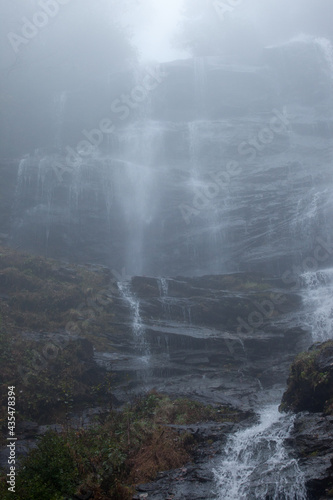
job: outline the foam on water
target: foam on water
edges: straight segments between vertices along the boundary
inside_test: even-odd
[[[306,499],[306,493],[303,476],[300,470],[296,459],[290,456],[284,444],[292,429],[295,416],[280,414],[276,405],[266,407],[261,413],[259,424],[238,432],[230,437],[226,443],[220,467],[214,471],[218,487],[219,500],[300,500]]]

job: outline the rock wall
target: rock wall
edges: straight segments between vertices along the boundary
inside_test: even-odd
[[[290,444],[298,456],[301,469],[305,475],[307,488],[311,499],[332,498],[333,492],[333,455],[332,451],[333,437],[333,405],[332,382],[333,360],[333,341],[328,341],[321,344],[316,344],[307,351],[299,355],[293,363],[291,367],[287,388],[282,399],[282,408],[298,412],[289,445]]]
[[[10,244],[51,256],[77,261],[101,263],[127,275],[195,275],[254,270],[267,271],[280,275],[293,264],[298,264],[312,252],[318,235],[329,239],[332,232],[331,212],[332,208],[332,65],[328,48],[322,40],[303,40],[265,49],[261,67],[228,66],[222,59],[208,57],[165,64],[159,84],[142,105],[134,109],[125,123],[118,120],[114,133],[104,135],[98,149],[85,156],[79,146],[80,135],[77,109],[84,105],[84,96],[70,92],[63,103],[61,123],[57,121],[63,149],[31,151],[19,164],[16,192],[5,170],[5,188],[13,200],[12,211],[6,205],[6,218],[12,217]],[[106,115],[111,108],[105,98]],[[67,141],[72,153],[68,156]],[[92,136],[97,140],[96,127]]]

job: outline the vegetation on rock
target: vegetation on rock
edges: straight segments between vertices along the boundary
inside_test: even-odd
[[[183,398],[173,400],[166,396],[153,392],[131,404],[120,411],[111,411],[106,418],[88,428],[72,429],[60,434],[49,432],[41,438],[36,449],[32,450],[22,463],[17,477],[16,494],[7,491],[5,472],[2,476],[0,484],[1,499],[26,500],[58,500],[83,496],[85,492],[92,492],[95,499],[104,500],[111,498],[122,500],[131,499],[133,494],[133,485],[153,480],[158,472],[184,466],[191,458],[191,454],[196,448],[196,436],[184,429],[173,429],[170,424],[187,424],[210,421],[221,422],[240,421],[245,415],[227,407],[206,407],[200,403]]]
[[[134,485],[154,479],[159,471],[181,467],[190,460],[200,438],[185,427],[196,423],[213,422],[237,422],[249,416],[229,407],[205,406],[198,402],[185,399],[174,399],[152,392],[128,405],[120,411],[113,408],[113,391],[116,385],[114,374],[98,367],[94,360],[94,349],[113,349],[110,333],[117,338],[125,333],[121,328],[121,312],[110,290],[110,273],[104,268],[70,265],[0,247],[0,357],[1,365],[0,384],[1,394],[0,425],[6,432],[7,416],[6,395],[9,384],[17,387],[16,424],[25,420],[46,423],[59,423],[60,433],[49,431],[39,439],[37,447],[24,458],[20,458],[15,494],[7,490],[5,470],[0,479],[0,495],[1,499],[40,500],[56,500],[73,498],[120,499],[132,498]],[[105,410],[99,421],[80,428],[70,428],[69,413],[101,404]],[[6,436],[4,432],[2,439],[4,444]]]
[[[322,412],[333,415],[333,341],[328,341],[321,344],[316,344],[310,348],[307,352],[299,354],[296,358],[291,367],[287,389],[282,398],[281,410],[291,410],[295,412],[305,411],[314,412]]]

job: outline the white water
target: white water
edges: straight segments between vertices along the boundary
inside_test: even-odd
[[[260,423],[230,436],[226,443],[221,464],[215,472],[219,500],[307,500],[304,477],[295,458],[291,456],[285,444],[293,428],[295,415],[279,414],[278,405],[265,407],[260,413]],[[333,267],[323,270],[304,273],[301,277],[303,288],[303,304],[304,308],[303,319],[304,325],[310,327],[313,341],[320,342],[333,338]],[[310,239],[320,225],[320,205],[326,197],[331,199],[331,189],[324,188],[322,192],[318,192],[313,189],[298,202],[297,211],[292,222],[292,228],[295,239],[306,236]],[[333,80],[333,51],[331,43],[327,40],[322,38],[310,38],[306,40],[315,45],[321,53]]]
[[[145,245],[147,232],[154,220],[157,210],[159,195],[159,167],[157,155],[162,149],[163,130],[158,122],[148,120],[141,123],[128,127],[123,131],[119,132],[119,138],[120,158],[114,159],[113,172],[113,178],[115,197],[123,215],[126,228],[126,245],[125,266],[128,273],[135,275],[142,275],[145,271],[145,256],[146,252]]]
[[[295,416],[291,415],[279,414],[278,405],[273,405],[265,408],[260,414],[260,424],[238,432],[230,437],[226,444],[222,461],[220,467],[215,472],[218,489],[218,500],[305,500],[307,496],[303,476],[300,470],[296,459],[291,457],[285,446],[285,441],[288,437],[292,429]],[[303,296],[303,323],[311,329],[313,342],[322,342],[333,337],[333,267],[323,270],[304,273],[301,277]]]
[[[141,362],[148,366],[150,359],[150,352],[149,345],[147,342],[145,334],[145,329],[140,313],[140,302],[135,295],[131,290],[130,282],[124,281],[118,283],[118,287],[120,291],[122,297],[129,307],[131,311],[132,317],[132,330],[136,349]]]
[[[303,303],[304,307],[305,321],[311,329],[313,342],[321,342],[333,338],[333,267],[329,269],[304,273],[302,276],[303,288]]]
[[[296,459],[289,456],[288,452],[284,446],[285,439],[289,436],[293,426],[295,416],[279,414],[277,405],[265,407],[260,416],[260,423],[253,427],[240,431],[229,438],[225,447],[223,459],[219,468],[215,472],[219,493],[218,500],[241,500],[245,499],[266,500],[306,500],[306,492],[303,477]]]
[[[158,282],[159,290],[161,298],[167,297],[168,295],[168,288],[169,286],[168,281],[167,279],[162,277],[163,278],[159,278]]]

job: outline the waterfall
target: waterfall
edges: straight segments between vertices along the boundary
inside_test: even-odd
[[[312,338],[314,342],[322,342],[327,340],[333,338],[333,267],[320,271],[304,273],[301,278],[303,286],[303,301],[305,316],[305,323],[310,327],[312,334]]]
[[[162,277],[158,281],[159,290],[160,294],[161,297],[164,298],[168,296],[168,288],[169,286],[168,281],[167,279]]]
[[[114,168],[113,179],[116,202],[118,206],[126,228],[125,240],[125,260],[123,264],[128,274],[139,275],[146,273],[146,258],[150,250],[146,245],[147,234],[155,220],[158,205],[160,184],[157,153],[161,153],[162,147],[163,132],[158,123],[147,120],[143,122],[129,127],[119,134],[119,157],[113,160],[118,168]]]
[[[78,259],[84,254],[87,261],[87,250],[83,251],[82,243],[91,249],[88,259],[92,261],[103,261],[108,264],[111,253],[113,257],[112,265],[118,269],[125,268],[127,275],[139,275],[147,272],[146,264],[155,248],[149,234],[152,230],[153,224],[158,225],[156,211],[161,197],[159,191],[159,172],[157,166],[157,151],[163,150],[161,143],[163,132],[156,123],[147,121],[118,132],[112,152],[105,154],[95,151],[89,156],[83,157],[75,165],[59,154],[50,154],[41,150],[22,159],[19,165],[12,232],[12,239],[14,243],[48,254],[48,248],[52,249],[53,255]],[[63,109],[66,103],[66,95],[62,93],[57,102],[59,106],[57,122],[60,131]],[[97,248],[96,241],[101,242]]]
[[[168,294],[169,284],[167,279],[163,277],[159,278],[158,278],[157,282],[159,290],[160,298],[162,305],[163,312],[166,314],[167,318],[169,318],[171,313],[171,308],[170,304],[168,300]]]
[[[259,424],[238,432],[230,437],[226,443],[220,467],[214,471],[218,488],[218,500],[302,500],[307,499],[303,476],[300,470],[296,459],[290,456],[284,444],[292,429],[295,416],[280,414],[276,405],[265,407],[261,413]]]
[[[223,269],[223,261],[225,256],[218,250],[225,247],[224,233],[226,217],[226,207],[228,199],[227,189],[217,183],[215,177],[217,165],[220,169],[219,151],[225,130],[222,123],[200,120],[188,122],[188,153],[190,170],[189,172],[188,187],[191,194],[193,215],[188,238],[190,247],[197,262],[205,262],[206,269],[202,272],[213,273],[220,273]]]
[[[142,363],[144,368],[148,368],[150,360],[150,348],[145,335],[146,331],[141,317],[140,310],[140,302],[139,300],[132,291],[130,282],[126,281],[121,281],[123,282],[118,282],[118,286],[121,296],[130,309],[132,317],[132,322],[131,326],[134,340],[135,349],[138,355],[139,359]]]
[[[237,432],[229,437],[224,447],[221,462],[215,473],[217,496],[218,500],[307,500],[307,494],[304,478],[297,459],[290,454],[286,442],[293,429],[295,415],[278,413],[278,400],[276,405],[269,406],[259,411],[260,422],[256,425]],[[304,269],[309,262],[315,262],[316,266],[323,261],[321,248],[318,259],[311,257],[316,255],[313,249],[319,230],[329,236],[332,231],[331,219],[333,202],[331,169],[332,165],[332,142],[319,134],[320,123],[311,118],[310,122],[319,137],[316,142],[323,141],[325,153],[323,168],[325,182],[315,178],[311,170],[305,179],[307,190],[294,190],[290,202],[291,211],[288,224],[293,248],[297,248],[298,241],[302,252],[307,248],[311,251],[302,262]],[[296,274],[302,285],[303,308],[302,319],[303,325],[311,330],[313,342],[322,342],[333,337],[333,267]],[[322,65],[333,81],[333,57],[331,43],[324,39],[307,39],[306,43],[312,43],[320,54],[323,61]],[[306,148],[306,140],[298,135],[298,141]],[[274,233],[277,227],[272,225],[270,233]],[[331,108],[328,108],[328,118],[331,119]],[[295,175],[295,188],[299,181]]]
[[[303,290],[304,321],[311,331],[313,342],[322,342],[327,340],[333,338],[333,268],[329,267],[328,268],[315,271],[304,272],[301,276],[301,282]],[[309,219],[316,217],[317,226],[323,228],[323,221],[318,220],[318,216],[317,203],[321,200],[325,200],[327,207],[327,218],[331,220],[333,207],[332,182],[331,178],[329,178],[330,187],[323,192],[318,194],[308,206],[304,219]],[[324,38],[315,38],[314,42],[318,48],[327,66],[327,69],[330,76],[331,83],[333,83],[333,48],[331,42]],[[330,152],[330,160],[329,165],[331,170],[332,164],[332,155]],[[328,235],[332,232],[324,226]]]

